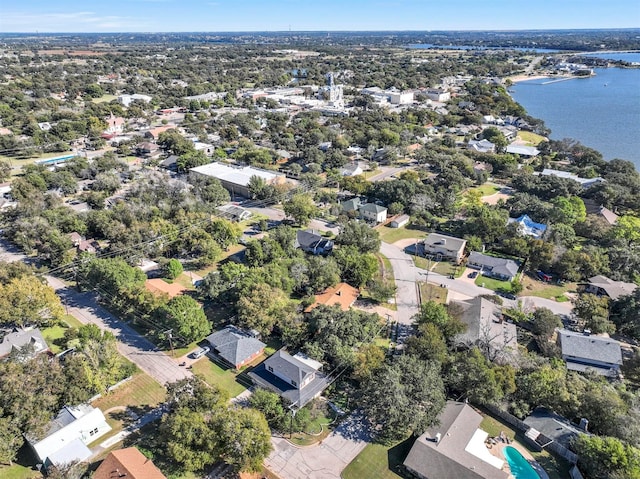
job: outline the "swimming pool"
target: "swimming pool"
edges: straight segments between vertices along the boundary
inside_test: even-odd
[[[517,449],[511,446],[507,446],[503,449],[503,453],[509,464],[512,475],[517,479],[540,479],[539,475]]]

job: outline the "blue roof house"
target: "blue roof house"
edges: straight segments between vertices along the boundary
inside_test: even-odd
[[[516,219],[510,218],[508,220],[508,224],[517,224],[519,233],[523,235],[532,237],[536,239],[541,239],[544,235],[547,229],[547,224],[538,223],[534,222],[528,215],[525,214]]]

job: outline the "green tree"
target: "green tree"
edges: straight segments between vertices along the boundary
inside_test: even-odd
[[[580,435],[573,440],[573,447],[578,455],[579,459],[578,465],[589,479],[640,479],[640,450],[624,443],[615,438],[595,436]]]
[[[60,299],[51,287],[45,284],[36,277],[24,275],[14,278],[4,285],[0,284],[0,324],[7,325],[14,325],[20,327],[31,325],[42,326],[61,319],[64,313]]]
[[[335,240],[336,244],[348,246],[356,246],[361,253],[374,253],[379,251],[381,242],[379,232],[370,227],[367,223],[351,220],[341,225],[339,233]]]
[[[238,313],[237,318],[240,325],[249,329],[255,329],[266,337],[270,335],[274,327],[282,316],[284,312],[289,306],[289,302],[283,291],[264,283],[259,283],[254,285],[245,293],[240,298],[236,306]]]
[[[448,311],[445,305],[432,301],[421,304],[420,312],[413,318],[418,327],[425,324],[434,324],[442,333],[445,339],[449,341],[455,336],[463,332],[466,328],[465,324]]]
[[[171,299],[164,308],[164,314],[167,327],[173,329],[175,334],[189,342],[199,340],[211,332],[211,326],[205,315],[201,305],[197,301],[190,297],[185,295],[180,295]]]
[[[556,328],[562,328],[562,322],[560,317],[547,308],[537,308],[533,314],[532,323],[532,331],[537,335],[549,339],[553,336]]]
[[[583,222],[586,218],[586,208],[583,200],[576,196],[566,197],[560,196],[552,199],[553,208],[551,212],[551,217],[554,222],[571,226],[578,222]]]
[[[311,196],[304,193],[298,193],[293,195],[290,199],[283,204],[283,209],[286,216],[293,218],[296,223],[302,226],[306,226],[317,213],[317,208]]]
[[[640,288],[636,288],[632,294],[623,296],[611,302],[611,317],[619,330],[625,334],[628,334],[635,338],[640,338],[640,309]]]
[[[615,332],[615,325],[609,321],[609,299],[605,296],[599,296],[592,294],[580,294],[574,301],[574,313],[579,317],[585,320],[587,326],[593,333],[597,334],[605,332],[611,333]]]
[[[343,280],[356,287],[361,287],[371,280],[378,270],[379,265],[377,259],[372,253],[361,254],[356,246],[343,246],[335,251],[333,255],[341,271],[341,276]]]
[[[218,460],[219,438],[212,429],[209,423],[201,412],[191,410],[185,407],[181,407],[171,414],[164,416],[158,432],[164,443],[164,450],[170,459],[180,465],[184,471],[200,471],[214,463]]]
[[[365,383],[361,397],[361,404],[367,416],[374,426],[381,426],[379,438],[385,443],[404,438],[411,433],[419,434],[435,423],[445,404],[444,386],[440,374],[440,368],[434,363],[429,363],[411,355],[403,355],[392,362],[385,364],[373,378]]]
[[[500,400],[504,395],[496,378],[494,371],[489,362],[478,348],[473,347],[469,350],[456,354],[452,362],[448,364],[445,370],[445,375],[447,387],[455,393],[455,397],[465,397],[475,403],[482,404],[493,404]]]
[[[424,323],[417,326],[417,334],[410,337],[407,342],[407,352],[417,356],[424,360],[437,361],[442,364],[448,360],[449,355],[446,342],[442,332],[436,324],[430,323]]]
[[[258,387],[249,398],[249,403],[251,407],[261,412],[266,419],[270,427],[276,430],[281,430],[284,424],[286,418],[286,414],[280,396],[273,392]]]
[[[640,243],[640,217],[631,215],[623,215],[618,220],[613,230],[614,237],[622,238],[630,244],[633,243]]]
[[[216,385],[209,385],[201,378],[197,376],[186,378],[167,384],[167,392],[166,401],[173,409],[186,408],[193,411],[202,412],[207,412],[213,410],[217,407],[225,404],[229,398],[227,392],[221,389]]]
[[[271,435],[268,424],[265,418],[259,411],[252,409],[239,408],[226,410],[223,414],[219,414],[214,418],[215,425],[214,427],[222,443],[220,457],[227,463],[232,465],[238,470],[242,471],[255,472],[261,470],[263,461],[268,455],[272,449],[271,442]]]
[[[168,263],[166,267],[167,275],[169,279],[175,279],[183,273],[183,268],[182,264],[179,260],[171,258]]]
[[[10,176],[12,168],[10,163],[7,161],[0,161],[0,181],[4,181],[8,179]]]
[[[7,464],[11,466],[17,457],[17,453],[24,441],[24,440],[19,427],[13,419],[9,417],[0,417],[0,464]]]
[[[195,167],[205,165],[211,162],[210,158],[208,158],[204,152],[200,150],[196,150],[192,151],[189,151],[179,156],[176,162],[177,168],[179,172],[185,172]]]

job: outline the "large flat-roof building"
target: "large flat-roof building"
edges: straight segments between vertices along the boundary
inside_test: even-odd
[[[268,184],[278,184],[288,182],[285,175],[277,172],[260,169],[249,166],[232,166],[217,162],[213,162],[208,164],[192,168],[190,171],[201,175],[218,179],[227,190],[233,195],[239,195],[247,198],[251,196],[249,189],[249,185],[251,178],[255,176],[261,178]]]

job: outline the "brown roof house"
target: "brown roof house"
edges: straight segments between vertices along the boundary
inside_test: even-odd
[[[168,283],[160,278],[152,278],[154,279],[149,279],[145,282],[145,286],[146,290],[151,292],[157,295],[162,295],[164,294],[169,296],[169,298],[173,298],[183,293],[186,288],[178,283]]]
[[[507,479],[510,475],[503,470],[504,461],[493,455],[489,452],[484,442],[489,434],[479,428],[483,417],[465,403],[448,401],[439,418],[439,424],[430,428],[416,440],[403,464],[412,474],[422,479]]]
[[[135,447],[131,447],[113,451],[103,460],[92,476],[93,479],[115,479],[119,478],[126,479],[167,479],[165,475],[155,466],[151,460],[146,457]]]
[[[344,311],[348,311],[353,304],[357,299],[359,295],[359,290],[346,283],[339,283],[338,285],[326,289],[322,294],[316,295],[316,301],[305,310],[305,312],[309,312],[319,306],[322,305],[330,306],[337,305]]]

